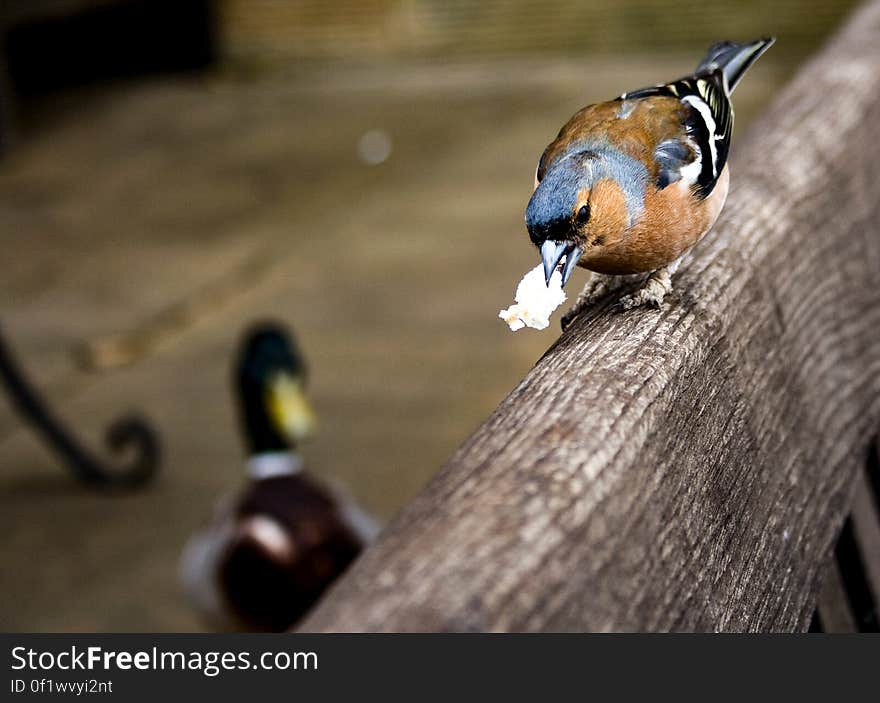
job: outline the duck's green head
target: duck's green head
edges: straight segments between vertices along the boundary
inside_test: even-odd
[[[237,393],[245,437],[251,454],[287,450],[311,436],[316,428],[316,417],[305,394],[306,368],[292,334],[276,323],[266,323],[252,329],[244,338],[235,369]]]

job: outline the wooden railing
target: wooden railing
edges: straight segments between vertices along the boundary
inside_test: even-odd
[[[675,293],[661,311],[613,312],[610,301],[578,319],[304,622],[304,631],[436,631],[649,630],[784,631],[808,628],[823,574],[851,503],[870,440],[880,421],[880,1],[864,6],[826,48],[806,65],[733,150],[731,195],[720,221],[678,273]]]

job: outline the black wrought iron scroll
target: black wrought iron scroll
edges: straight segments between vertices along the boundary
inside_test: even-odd
[[[100,459],[79,443],[53,414],[38,392],[28,381],[22,369],[15,361],[0,326],[0,373],[19,415],[44,437],[52,450],[72,471],[79,480],[93,487],[111,489],[132,489],[148,483],[155,475],[159,467],[160,451],[158,436],[150,424],[136,416],[125,416],[114,421],[106,431],[105,441],[109,449],[116,454],[131,453],[131,459],[115,464]]]

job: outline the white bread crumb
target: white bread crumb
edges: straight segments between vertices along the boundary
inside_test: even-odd
[[[526,327],[542,330],[549,326],[549,316],[567,299],[562,287],[561,273],[558,269],[552,274],[549,286],[545,283],[543,266],[540,264],[526,273],[518,285],[515,296],[516,303],[507,309],[499,311],[499,317],[506,322],[513,332]]]

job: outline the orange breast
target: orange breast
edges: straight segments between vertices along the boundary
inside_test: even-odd
[[[710,195],[702,201],[695,200],[688,187],[681,182],[673,184],[662,190],[649,189],[645,197],[644,210],[634,225],[620,239],[606,246],[587,249],[579,265],[598,273],[620,275],[654,271],[674,261],[703,237],[716,221],[726,199],[729,183],[729,170],[725,167]]]

